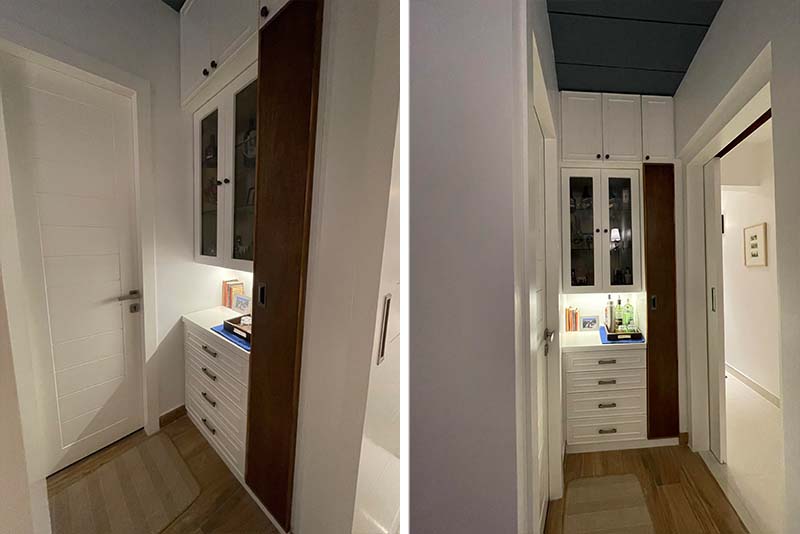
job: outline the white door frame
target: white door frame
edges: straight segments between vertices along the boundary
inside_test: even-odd
[[[149,434],[156,433],[159,429],[158,371],[152,358],[157,348],[157,330],[155,272],[155,200],[152,166],[152,153],[150,84],[147,80],[121,70],[7,20],[0,18],[0,51],[98,86],[131,99],[134,110],[134,176],[137,216],[136,238],[139,257],[141,263],[139,275],[142,297],[142,379],[145,430]],[[9,243],[2,243],[4,250],[0,251],[0,257],[18,252],[5,248]],[[22,284],[22,280],[8,280],[9,284]],[[16,336],[27,336],[27,332],[18,332]]]

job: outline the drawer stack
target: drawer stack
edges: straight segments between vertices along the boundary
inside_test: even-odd
[[[212,332],[189,323],[185,323],[186,407],[190,416],[209,442],[241,479],[244,475],[247,420],[249,366],[249,354]]]
[[[565,352],[565,370],[567,433],[567,445],[583,445],[647,439],[646,348],[617,350],[601,349],[594,351]]]

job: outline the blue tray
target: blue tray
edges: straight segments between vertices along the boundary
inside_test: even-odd
[[[229,332],[224,329],[224,325],[219,325],[211,328],[211,330],[215,332],[238,346],[247,351],[250,352],[251,348],[251,344],[247,341]]]
[[[610,341],[608,338],[608,334],[605,326],[600,326],[600,336],[602,344],[642,344],[647,341],[643,338],[640,340],[628,340]]]

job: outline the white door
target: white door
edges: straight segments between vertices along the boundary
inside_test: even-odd
[[[529,124],[530,181],[529,186],[529,238],[530,242],[528,263],[529,268],[528,272],[532,362],[531,369],[531,401],[533,421],[531,426],[535,431],[535,438],[532,442],[535,468],[533,480],[534,527],[540,532],[544,525],[549,497],[547,378],[548,335],[547,331],[545,229],[545,188],[544,139],[542,130],[535,113],[531,113]]]
[[[245,43],[250,36],[256,33],[259,25],[259,11],[258,0],[211,0],[210,5],[211,62],[209,66],[213,69],[220,65]]]
[[[656,96],[642,96],[642,132],[644,161],[663,161],[672,162],[674,155],[674,134],[673,101],[672,97]]]
[[[642,131],[641,108],[641,97],[637,95],[611,94],[603,93],[603,110],[602,114],[604,159],[612,161],[642,161]]]
[[[209,20],[210,0],[191,0],[180,16],[180,60],[181,82],[181,99],[186,100],[207,78],[210,74],[210,65],[211,53]]]
[[[47,473],[52,473],[121,438],[143,426],[142,380],[140,335],[142,311],[130,307],[141,305],[138,297],[122,302],[118,298],[140,289],[137,247],[134,178],[133,100],[72,77],[10,56],[0,56],[5,116],[22,265],[24,269],[38,399],[43,416],[44,446]]]
[[[377,315],[372,357],[370,361],[370,374],[358,477],[352,534],[399,533],[400,525],[400,316],[401,305],[400,208],[399,130],[396,135],[390,193],[382,263]]]
[[[601,160],[603,151],[602,95],[598,93],[590,93],[563,91],[562,96],[562,160]]]
[[[708,357],[709,395],[710,438],[711,451],[721,463],[726,463],[726,399],[725,376],[724,335],[723,271],[722,260],[722,227],[720,158],[714,158],[704,166],[705,228],[706,262]]]

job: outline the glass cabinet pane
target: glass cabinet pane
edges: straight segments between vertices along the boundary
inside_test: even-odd
[[[235,141],[234,158],[234,205],[232,235],[233,242],[232,258],[242,260],[253,260],[254,229],[257,137],[256,122],[257,98],[257,83],[254,81],[235,96],[235,122],[234,137]]]
[[[217,256],[218,245],[217,240],[217,224],[219,184],[218,179],[218,111],[216,110],[201,120],[200,131],[201,152],[200,157],[200,171],[201,191],[200,204],[201,222],[200,226],[201,254],[205,256]]]
[[[633,285],[634,260],[633,251],[633,238],[632,181],[629,177],[608,177],[609,238],[608,245],[609,246],[610,284],[616,286]]]
[[[570,242],[570,278],[572,287],[595,286],[595,267],[594,244],[595,235],[594,218],[594,183],[592,177],[577,177],[573,176],[569,178]]]

